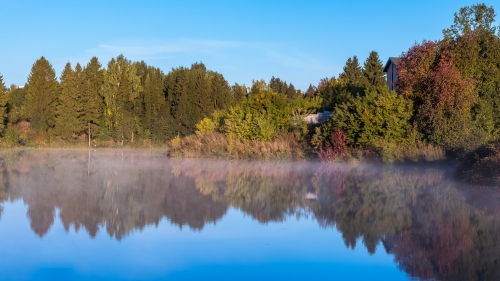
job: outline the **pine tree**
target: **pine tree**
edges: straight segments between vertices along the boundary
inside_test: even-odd
[[[94,136],[97,134],[99,123],[103,115],[103,110],[104,106],[102,97],[100,96],[100,92],[103,82],[103,74],[101,69],[101,65],[96,57],[93,57],[84,69],[85,83],[85,91],[81,92],[82,114],[81,119],[86,129],[89,145],[93,135]]]
[[[28,87],[25,104],[25,113],[31,123],[32,128],[37,131],[46,131],[54,127],[56,116],[55,112],[57,105],[59,91],[59,87],[54,70],[49,62],[43,57],[42,57],[33,64],[28,80]]]
[[[372,51],[369,56],[366,60],[364,64],[364,68],[365,86],[368,89],[381,89],[387,86],[385,75],[383,71],[383,66],[382,62],[379,58],[378,53],[374,51]]]
[[[0,75],[0,133],[3,133],[5,130],[7,118],[7,106],[8,100],[7,89],[3,81],[3,77],[4,76]]]

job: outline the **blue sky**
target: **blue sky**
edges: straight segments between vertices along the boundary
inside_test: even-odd
[[[377,1],[336,1],[332,0],[286,1],[242,1],[238,0],[198,1],[136,1],[116,0],[96,1],[52,1],[0,0],[0,32],[2,39],[0,58],[0,72],[3,76],[5,84],[24,84],[34,62],[43,55],[49,60],[59,76],[66,62],[86,64],[92,56],[97,56],[104,66],[113,57],[122,54],[132,60],[142,60],[167,72],[173,68],[202,61],[209,69],[222,73],[229,83],[251,84],[252,79],[263,79],[267,81],[274,75],[294,84],[304,91],[311,82],[315,86],[321,78],[339,75],[348,57],[357,55],[362,63],[373,49],[377,51],[384,63],[389,56],[397,56],[418,41],[441,39],[442,30],[453,23],[453,15],[460,7],[473,5],[478,2],[461,0]],[[483,1],[489,6],[494,6],[498,12],[500,8],[497,1]]]

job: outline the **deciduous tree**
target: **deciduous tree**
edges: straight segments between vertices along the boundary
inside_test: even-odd
[[[8,92],[3,80],[3,76],[1,74],[0,76],[0,135],[1,133],[2,135],[5,130],[7,118],[7,109],[8,97],[7,92]]]

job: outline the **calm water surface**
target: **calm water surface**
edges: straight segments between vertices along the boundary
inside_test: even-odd
[[[459,184],[451,179],[450,167],[428,166],[380,166],[307,163],[225,161],[169,159],[162,151],[80,150],[18,150],[0,152],[0,280],[305,280],[314,278],[337,280],[500,280],[500,190],[495,188],[481,188]]]

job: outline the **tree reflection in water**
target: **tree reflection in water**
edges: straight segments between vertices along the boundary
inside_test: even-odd
[[[479,189],[458,184],[448,178],[447,170],[439,167],[429,168],[418,166],[351,166],[300,162],[294,163],[192,160],[167,159],[160,151],[120,151],[116,150],[76,151],[27,150],[1,153],[0,202],[21,199],[28,205],[27,216],[33,231],[42,238],[53,226],[57,207],[60,219],[68,232],[72,226],[77,231],[83,228],[94,238],[101,228],[118,240],[136,230],[140,230],[149,225],[157,225],[164,217],[179,228],[186,227],[196,231],[202,230],[206,223],[214,223],[222,218],[230,206],[240,210],[262,223],[283,221],[292,217],[310,216],[316,219],[320,227],[334,227],[341,232],[346,246],[354,249],[359,238],[369,253],[374,253],[379,245],[394,257],[399,267],[412,277],[427,280],[494,280],[500,278],[500,216],[499,193],[497,189]]]

